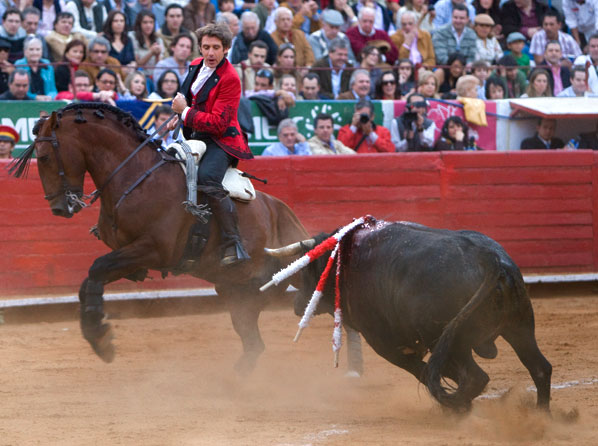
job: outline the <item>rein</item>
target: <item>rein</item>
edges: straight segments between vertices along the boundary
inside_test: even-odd
[[[119,171],[149,142],[153,139],[156,134],[163,136],[161,133],[165,126],[178,114],[174,113],[152,134],[148,136],[125,160],[123,160],[109,176],[100,187],[99,187],[89,196],[91,199],[88,205],[91,205],[98,199],[105,188]],[[120,201],[118,202],[122,201],[122,196]],[[137,182],[135,186],[138,184]]]
[[[153,139],[155,135],[163,136],[161,132],[176,114],[173,113],[165,122],[156,129],[154,133],[148,136],[125,160],[121,162],[98,189],[88,195],[83,195],[83,188],[74,187],[69,184],[65,174],[63,161],[59,149],[59,142],[54,128],[50,136],[38,136],[32,144],[33,145],[39,142],[50,142],[53,148],[54,154],[58,165],[59,175],[61,179],[62,188],[53,194],[44,196],[46,200],[50,201],[61,195],[65,195],[67,199],[67,203],[71,212],[77,206],[84,208],[92,205],[100,197],[102,192],[108,184],[121,169],[149,142]],[[132,187],[128,189],[118,202],[118,206],[126,196],[152,172],[166,162],[163,157],[160,162],[142,175],[142,177],[136,181]],[[89,203],[84,203],[86,199],[91,199]]]

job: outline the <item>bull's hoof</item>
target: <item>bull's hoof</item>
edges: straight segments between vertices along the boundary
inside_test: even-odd
[[[495,359],[498,353],[498,351],[494,341],[490,340],[476,346],[472,349],[481,357],[487,359]]]
[[[245,377],[251,375],[256,366],[258,355],[244,353],[235,364],[234,369],[240,376]]]
[[[88,341],[95,353],[106,363],[110,363],[114,360],[115,354],[115,349],[112,343],[114,337],[111,325],[107,323],[101,323],[101,319],[98,320],[98,314],[85,314],[81,320],[81,327],[84,338]]]

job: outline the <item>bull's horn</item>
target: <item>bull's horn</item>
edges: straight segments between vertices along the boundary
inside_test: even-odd
[[[265,254],[275,257],[283,257],[295,255],[301,252],[305,248],[310,249],[314,247],[316,242],[315,239],[311,238],[300,242],[296,242],[286,246],[279,248],[274,249],[264,248]]]

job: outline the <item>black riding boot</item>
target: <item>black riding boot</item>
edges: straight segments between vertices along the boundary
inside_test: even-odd
[[[212,213],[216,219],[221,231],[221,237],[223,253],[220,264],[224,267],[231,266],[250,259],[242,244],[240,235],[238,229],[238,219],[235,205],[230,197],[227,195],[222,198],[217,198],[213,196],[208,196],[208,202]]]

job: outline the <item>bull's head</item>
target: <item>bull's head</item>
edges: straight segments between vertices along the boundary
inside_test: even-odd
[[[300,254],[304,254],[307,250],[311,249],[316,246],[315,238],[311,238],[298,242],[293,243],[283,247],[272,249],[264,248],[265,254],[275,257],[289,257],[294,256]]]
[[[312,262],[298,273],[301,275],[301,286],[295,295],[294,300],[294,310],[296,315],[302,316],[323,271],[329,255],[325,255]],[[289,257],[304,254],[330,236],[330,234],[321,234],[316,237],[275,249],[271,249],[265,248],[265,254],[277,257]],[[317,313],[320,314],[326,312],[333,313],[333,286],[334,280],[329,280],[325,289],[324,296],[318,308]],[[325,298],[332,295],[332,300]]]

